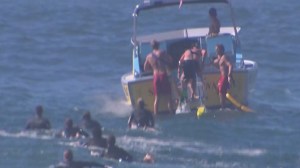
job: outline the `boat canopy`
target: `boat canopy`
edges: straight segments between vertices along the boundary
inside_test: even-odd
[[[134,11],[133,15],[136,16],[138,15],[140,11],[145,10],[146,10],[163,7],[170,6],[178,5],[180,4],[180,0],[144,0],[142,4],[137,5]],[[185,4],[203,3],[228,3],[228,0],[182,0],[182,3]]]

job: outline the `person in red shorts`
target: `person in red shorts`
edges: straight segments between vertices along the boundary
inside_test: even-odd
[[[171,86],[168,75],[168,68],[169,68],[171,64],[171,60],[170,56],[168,56],[166,52],[160,50],[159,47],[159,43],[155,40],[154,39],[151,43],[152,48],[152,52],[147,55],[146,60],[144,64],[144,70],[147,71],[153,71],[153,89],[155,98],[154,103],[154,114],[157,114],[158,110],[158,106],[159,102],[163,96],[166,96],[168,100],[168,108],[170,113],[173,113],[172,103],[171,92]]]
[[[232,65],[229,61],[227,57],[224,53],[225,50],[223,45],[222,44],[218,44],[216,47],[217,58],[215,59],[214,60],[214,64],[217,65],[220,71],[220,77],[218,83],[218,87],[219,95],[220,99],[221,109],[224,109],[225,108],[225,104],[226,94],[230,86],[231,80],[232,69]]]

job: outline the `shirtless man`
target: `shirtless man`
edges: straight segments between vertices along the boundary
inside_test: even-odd
[[[39,104],[36,108],[36,116],[28,122],[25,128],[25,129],[29,130],[36,129],[50,129],[51,127],[49,120],[43,117],[43,107],[40,105]]]
[[[154,114],[157,114],[158,110],[158,106],[159,102],[162,97],[166,97],[168,100],[168,108],[170,113],[174,113],[173,107],[172,107],[171,86],[168,76],[168,68],[169,68],[171,64],[171,60],[169,56],[164,52],[159,49],[159,44],[157,41],[153,40],[151,44],[153,51],[147,55],[146,60],[144,64],[144,70],[147,71],[153,71],[153,89],[155,98],[154,103]]]
[[[231,82],[232,66],[232,65],[227,58],[227,57],[224,53],[225,50],[223,45],[222,44],[218,44],[216,47],[217,58],[215,59],[214,60],[214,64],[219,67],[220,73],[220,77],[218,83],[218,89],[221,106],[221,109],[224,109],[225,105],[226,94],[229,88]]]
[[[210,24],[208,35],[211,36],[215,36],[219,34],[220,30],[220,23],[218,18],[217,17],[217,12],[215,8],[210,8],[209,10],[209,14],[211,21],[211,26]]]
[[[203,66],[204,61],[203,57],[205,56],[205,50],[200,50],[197,43],[193,43],[190,49],[186,50],[181,57],[179,61],[179,67],[177,68],[183,69],[183,73],[180,75],[179,73],[178,75],[182,82],[182,86],[183,90],[186,89],[188,84],[192,85],[191,86],[191,99],[194,99],[195,97],[196,83],[196,75],[200,76],[201,77]],[[180,72],[180,71],[181,70],[177,71]]]

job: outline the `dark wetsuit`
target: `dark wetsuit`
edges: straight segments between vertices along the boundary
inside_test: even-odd
[[[92,132],[93,129],[97,128],[101,128],[101,124],[95,120],[89,119],[91,120],[83,119],[81,125],[80,124],[81,128],[83,128],[91,132]]]
[[[190,79],[194,79],[195,80],[198,68],[199,68],[199,65],[198,60],[192,59],[188,60],[184,60],[183,65],[184,78],[188,80]],[[191,49],[190,51],[192,55],[194,59],[195,58],[196,58],[197,53],[192,51]]]
[[[137,126],[138,127],[154,127],[154,118],[151,112],[145,109],[141,109],[139,112],[133,113],[131,115],[129,119],[129,123],[130,123],[134,122]]]
[[[51,128],[49,120],[44,118],[34,118],[30,120],[27,124],[25,128],[26,129],[49,129]]]
[[[88,139],[85,143],[84,141],[83,145],[88,146],[94,146],[104,148],[108,147],[107,146],[107,140],[104,138],[92,138]]]
[[[105,157],[114,159],[119,160],[130,162],[134,160],[133,159],[131,155],[123,149],[117,146],[111,146],[110,148],[109,146],[104,154]]]

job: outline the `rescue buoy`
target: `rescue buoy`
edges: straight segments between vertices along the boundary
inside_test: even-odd
[[[245,112],[253,112],[253,110],[244,105],[240,103],[235,99],[228,93],[226,93],[226,98],[234,105],[239,109]]]

